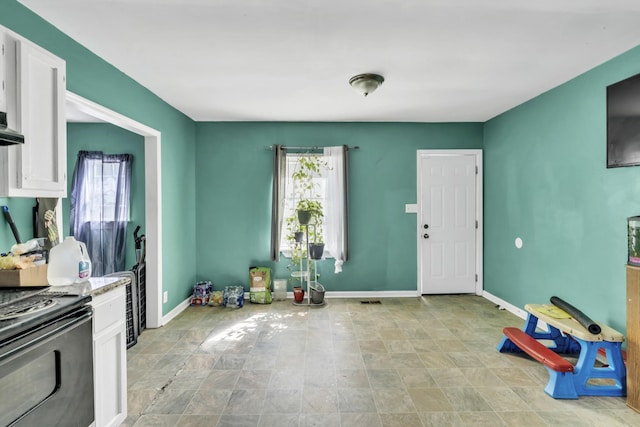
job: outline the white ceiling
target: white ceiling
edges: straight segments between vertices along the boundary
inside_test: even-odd
[[[640,44],[640,0],[226,0],[18,0],[46,20],[196,121],[389,121],[416,122],[485,121],[600,64]],[[347,85],[351,76],[368,72],[382,73],[386,82],[374,93],[362,98]]]

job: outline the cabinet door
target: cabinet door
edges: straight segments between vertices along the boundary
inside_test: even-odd
[[[626,318],[627,334],[627,401],[627,405],[640,413],[640,327],[638,326],[640,322],[640,268],[628,265],[626,268],[627,320]]]
[[[126,387],[126,327],[124,322],[119,322],[94,337],[94,381],[95,427],[117,426],[121,424],[127,416]]]
[[[93,330],[94,354],[94,387],[95,427],[118,426],[127,417],[127,380],[126,371],[127,367],[126,352],[126,288],[122,286],[94,297],[91,303],[94,309]]]
[[[31,43],[17,39],[16,44],[17,79],[18,129],[25,135],[25,144],[17,148],[21,150],[17,173],[17,187],[25,191],[32,190],[32,194],[41,196],[66,197],[66,114],[65,105],[66,91],[65,62]]]
[[[7,60],[6,62],[5,43],[5,33],[0,27],[0,112],[7,112],[6,97],[6,68]]]
[[[63,60],[7,29],[0,27],[0,32],[4,36],[3,51],[6,106],[7,118],[9,127],[25,135],[25,143],[0,148],[0,197],[66,197],[66,66]]]

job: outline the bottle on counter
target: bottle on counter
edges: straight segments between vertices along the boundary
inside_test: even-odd
[[[87,280],[91,275],[91,263],[85,243],[77,241],[74,237],[70,236],[65,238],[63,242],[51,248],[49,255],[49,262],[47,272],[47,279],[50,286],[64,286],[69,285]]]

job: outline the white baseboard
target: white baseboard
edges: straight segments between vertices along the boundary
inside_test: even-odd
[[[325,298],[355,298],[353,299],[362,298],[392,298],[415,297],[421,296],[417,291],[325,291]],[[293,292],[287,292],[287,299],[293,299]],[[245,301],[249,301],[249,293],[245,291]]]
[[[326,298],[395,298],[412,297],[416,297],[421,296],[416,289],[412,291],[328,291],[324,294]]]
[[[492,302],[499,306],[500,309],[505,309],[515,315],[523,319],[526,319],[528,313],[524,310],[517,307],[497,297],[486,291],[483,291],[482,296]]]
[[[161,326],[163,326],[170,322],[173,319],[188,307],[190,304],[191,297],[189,297],[186,299],[168,313],[162,317],[161,322]]]
[[[376,298],[393,298],[420,297],[418,290],[412,291],[328,291],[324,294],[327,299],[334,298],[365,298],[369,299]],[[505,309],[515,315],[523,319],[527,318],[527,312],[483,290],[482,296],[492,302],[499,306],[500,309]],[[190,304],[190,297],[182,302],[167,314],[163,316],[161,326],[165,325],[187,308]],[[287,292],[287,299],[293,299],[293,292]],[[249,302],[249,292],[245,292],[245,302]]]

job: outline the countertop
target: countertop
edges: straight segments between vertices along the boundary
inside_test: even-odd
[[[113,276],[109,277],[92,277],[85,281],[71,285],[65,286],[52,286],[47,289],[51,292],[57,291],[66,292],[77,295],[89,295],[93,297],[103,294],[121,286],[127,285],[131,282],[130,278],[123,276]]]
[[[0,319],[0,346],[4,345],[12,339],[43,323],[53,320],[58,316],[81,307],[99,296],[131,282],[131,278],[125,275],[117,275],[119,276],[92,278],[83,282],[67,286],[50,286],[37,289],[31,288],[23,290],[36,294],[46,295],[53,292],[52,299],[56,301],[50,308],[17,317],[6,319]],[[10,288],[0,289],[0,292],[13,292]],[[59,292],[66,294],[64,295],[55,294]]]

